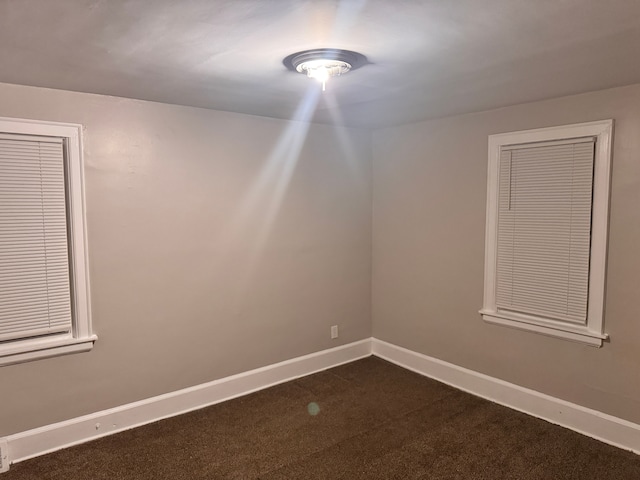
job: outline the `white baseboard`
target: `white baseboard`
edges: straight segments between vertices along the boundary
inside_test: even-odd
[[[11,435],[0,440],[8,445],[2,449],[8,453],[8,463],[15,463],[67,447],[225,401],[326,369],[373,355],[377,356],[400,366],[472,394],[573,430],[607,443],[640,454],[640,425],[464,368],[377,339],[371,338],[296,358],[203,384],[69,420]]]
[[[360,341],[303,356],[192,387],[106,410],[12,435],[6,437],[9,463],[15,463],[77,444],[198,409],[244,395],[323,370],[369,356],[371,355],[371,339],[365,339]]]
[[[532,390],[431,357],[373,338],[372,343],[372,354],[400,366],[472,394],[573,430],[611,445],[640,454],[640,425]]]

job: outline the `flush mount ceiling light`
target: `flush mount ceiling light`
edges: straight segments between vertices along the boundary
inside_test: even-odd
[[[342,75],[352,70],[359,68],[367,63],[366,57],[359,53],[347,50],[333,49],[313,49],[299,52],[287,56],[283,61],[284,65],[290,70],[305,74],[310,78],[314,78],[322,83],[322,89],[325,90],[326,82],[329,78]]]

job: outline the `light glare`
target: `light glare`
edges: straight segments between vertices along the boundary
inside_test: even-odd
[[[340,75],[347,72],[351,69],[351,65],[343,61],[330,59],[315,59],[300,64],[296,69],[300,72],[306,72],[309,78],[313,78],[322,83],[324,92],[326,88],[326,83],[329,78]]]

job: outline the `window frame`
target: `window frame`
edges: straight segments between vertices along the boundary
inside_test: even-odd
[[[606,266],[613,130],[613,119],[599,121],[489,135],[485,248],[484,293],[483,308],[479,311],[486,322],[557,337],[599,347],[608,336],[604,331],[604,321]],[[499,172],[500,151],[503,146],[581,138],[582,137],[596,137],[594,165],[589,281],[587,321],[585,325],[574,325],[530,315],[498,311],[496,303]]]
[[[92,333],[88,259],[86,229],[84,178],[82,138],[83,129],[82,125],[76,124],[0,117],[0,132],[14,134],[63,138],[65,153],[66,183],[68,215],[67,222],[69,234],[70,264],[70,282],[73,319],[71,332],[43,337],[36,337],[0,343],[0,366],[9,365],[39,359],[91,350],[98,337]]]

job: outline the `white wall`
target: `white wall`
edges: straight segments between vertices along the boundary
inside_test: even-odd
[[[370,136],[368,132],[94,95],[0,84],[0,116],[79,123],[84,125],[89,254],[94,327],[99,339],[92,352],[0,368],[0,436],[6,435],[183,388],[370,336],[370,273],[371,245]],[[340,325],[340,339],[330,340],[330,325]]]
[[[93,352],[0,368],[0,437],[186,387],[370,336],[373,303],[373,334],[382,340],[634,422],[640,422],[640,304],[637,300],[640,274],[640,85],[379,130],[366,132],[116,98],[0,84],[0,116],[74,122],[84,124],[89,241],[94,321],[99,340]],[[487,135],[494,133],[603,119],[615,119],[606,328],[612,339],[600,349],[483,323],[477,311],[482,305],[487,153]],[[374,226],[371,230],[371,157],[373,161]],[[339,341],[329,340],[329,326],[340,324]]]
[[[374,172],[373,285],[373,332],[375,337],[473,370],[635,422],[640,422],[640,253],[640,85],[631,86],[419,123],[376,131],[373,137]],[[615,119],[608,276],[606,300],[605,329],[612,338],[600,349],[558,339],[484,323],[477,312],[482,307],[488,134],[598,120]]]

